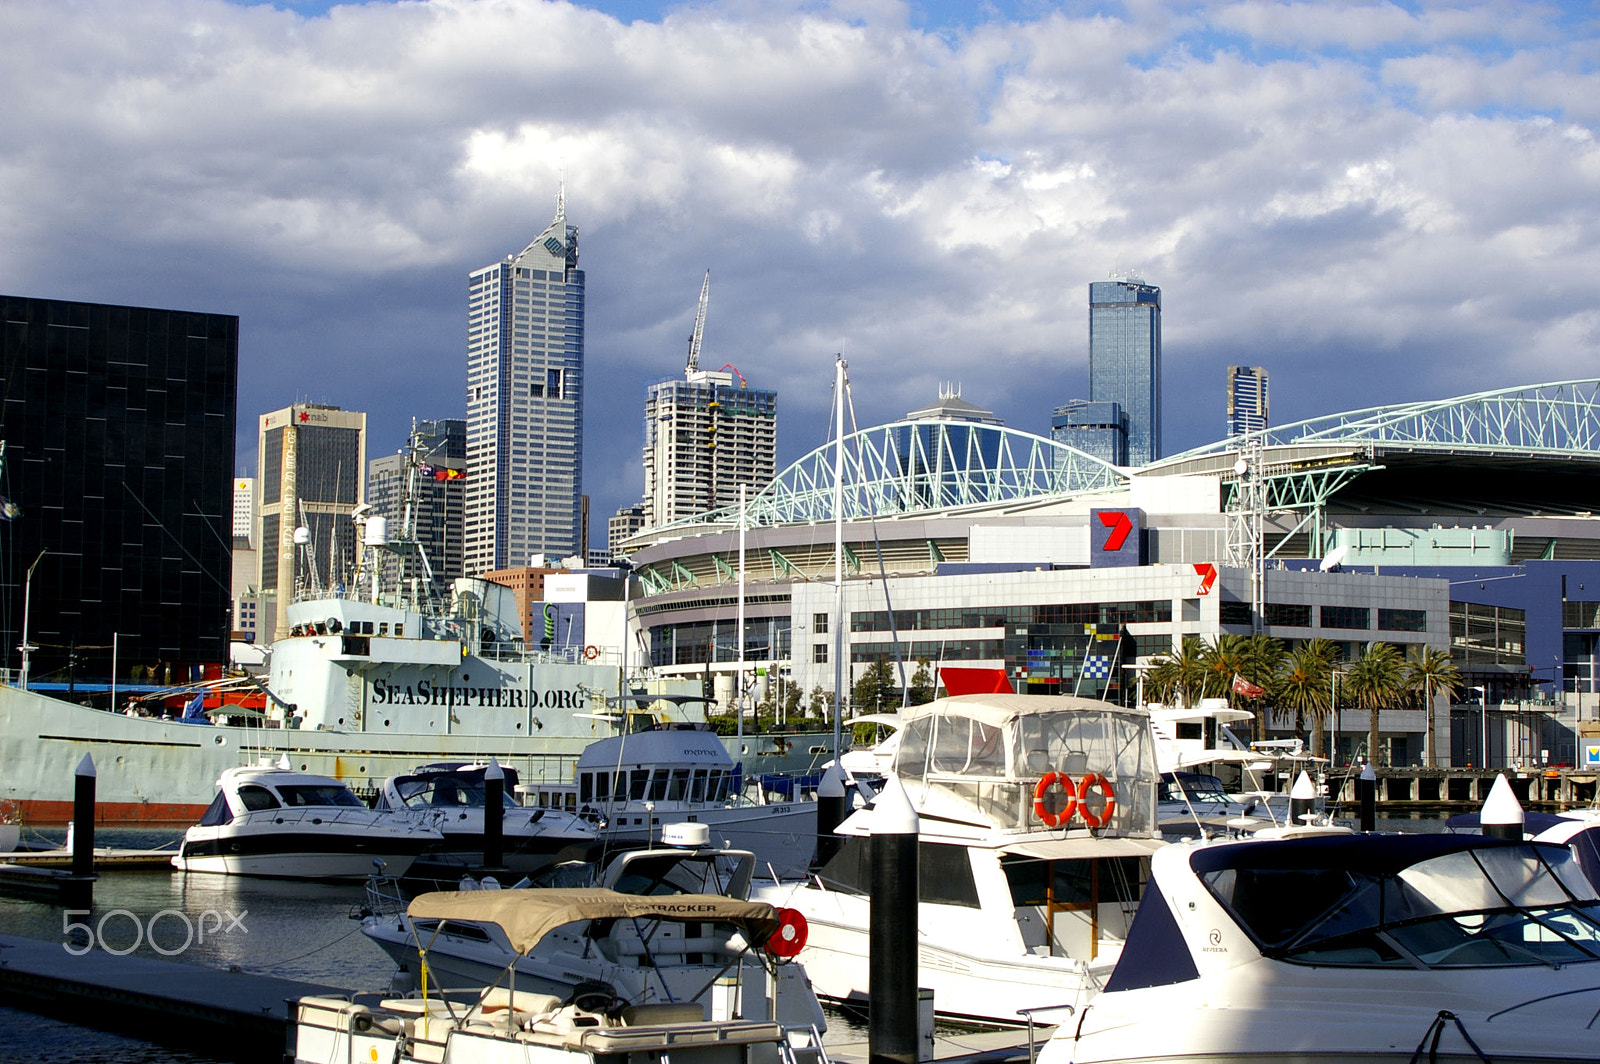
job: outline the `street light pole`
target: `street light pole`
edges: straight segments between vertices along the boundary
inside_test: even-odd
[[[1481,767],[1487,769],[1489,757],[1487,738],[1487,687],[1482,685],[1476,685],[1469,688],[1479,692],[1481,697],[1480,706],[1481,730]]]
[[[21,654],[20,687],[27,691],[29,681],[31,652],[34,648],[29,641],[29,634],[31,599],[31,580],[35,570],[47,551],[42,549],[27,571],[25,581],[24,613],[22,631]]]

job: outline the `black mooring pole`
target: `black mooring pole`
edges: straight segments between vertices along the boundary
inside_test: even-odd
[[[841,840],[835,833],[836,828],[844,821],[849,814],[844,771],[835,763],[827,768],[820,781],[816,793],[816,846],[813,868],[820,869],[838,852]]]
[[[484,775],[485,802],[483,836],[483,860],[485,873],[498,871],[503,865],[504,773],[496,759],[492,759]]]
[[[891,775],[875,803],[871,826],[870,855],[872,860],[869,945],[869,1064],[916,1064],[919,1020],[917,927],[918,923],[918,818],[898,778]]]
[[[1359,829],[1364,832],[1372,832],[1376,830],[1376,810],[1377,778],[1375,770],[1369,762],[1364,767],[1356,783],[1357,794],[1359,806]]]
[[[1500,773],[1496,778],[1480,812],[1480,832],[1487,837],[1521,841],[1524,836],[1525,814],[1505,775]]]
[[[72,873],[77,876],[93,875],[94,870],[94,827],[96,803],[96,769],[91,755],[86,753],[75,770],[73,825]]]

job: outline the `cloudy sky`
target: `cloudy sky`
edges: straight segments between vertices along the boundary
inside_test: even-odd
[[[549,222],[561,172],[588,279],[587,485],[597,520],[640,495],[643,386],[680,372],[703,271],[713,270],[703,365],[735,364],[752,383],[780,391],[780,464],[823,441],[833,354],[849,359],[860,424],[880,424],[932,399],[945,380],[1016,427],[1047,434],[1051,408],[1087,392],[1087,283],[1130,271],[1163,288],[1167,450],[1199,445],[1222,434],[1226,364],[1268,366],[1275,423],[1371,405],[1600,374],[1600,27],[1591,4],[1182,2],[835,2],[579,3],[502,0],[258,4],[195,0],[4,0],[0,15],[0,292],[233,313],[241,316],[240,473],[253,472],[255,415],[301,398],[370,412],[374,455],[398,448],[411,416],[463,416],[466,273],[521,247]]]

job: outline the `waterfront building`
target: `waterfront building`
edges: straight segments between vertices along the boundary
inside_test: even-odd
[[[425,555],[435,598],[447,604],[452,581],[463,574],[463,541],[467,453],[466,422],[462,419],[432,419],[413,424],[414,458],[403,452],[373,459],[368,466],[367,500],[372,514],[385,517],[390,539],[401,536],[409,513],[413,535]]]
[[[326,591],[347,584],[355,571],[357,544],[351,512],[365,501],[366,414],[318,404],[297,404],[259,416],[257,472],[260,492],[256,537],[260,559],[257,587],[262,617],[258,633],[264,642],[286,636],[289,628],[286,610],[300,592]]]
[[[1268,371],[1263,367],[1229,366],[1227,370],[1227,424],[1229,437],[1238,436],[1266,429],[1269,423],[1268,396]]]
[[[1118,403],[1073,399],[1055,410],[1051,422],[1051,439],[1096,457],[1112,465],[1127,466],[1127,419]]]
[[[661,381],[646,388],[644,467],[647,528],[664,525],[692,515],[737,504],[740,484],[752,495],[770,481],[775,471],[777,393],[748,387],[744,377],[730,367],[722,371],[688,370],[684,379]]]
[[[1090,402],[1116,402],[1126,419],[1127,465],[1144,466],[1162,457],[1162,358],[1160,289],[1133,277],[1090,283],[1089,344]]]
[[[0,296],[0,440],[0,646],[12,676],[19,667],[26,594],[31,682],[107,681],[115,644],[120,677],[149,668],[220,663],[227,659],[231,606],[230,557],[238,347],[237,316],[18,296]]]
[[[578,265],[578,229],[566,221],[563,193],[552,222],[522,250],[468,275],[467,469],[464,568],[468,576],[524,564],[535,552],[566,556],[583,551],[585,537],[582,504],[585,279]]]

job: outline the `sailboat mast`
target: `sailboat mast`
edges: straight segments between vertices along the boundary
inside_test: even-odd
[[[841,355],[836,355],[835,404],[835,431],[836,447],[834,477],[835,544],[834,663],[833,736],[833,756],[836,763],[842,752],[842,720],[845,639],[843,582],[844,578],[843,550],[844,402],[846,379],[846,364]]]
[[[743,750],[743,733],[745,702],[745,640],[746,576],[745,561],[746,539],[746,485],[739,484],[739,558],[736,636],[737,640],[737,668],[736,693],[738,749]]]

